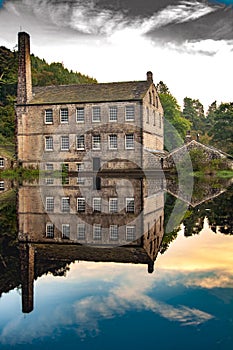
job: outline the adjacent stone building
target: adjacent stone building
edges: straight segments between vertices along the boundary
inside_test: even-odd
[[[163,111],[156,88],[153,82],[153,73],[147,72],[146,81],[137,81],[123,82],[36,87],[32,87],[30,55],[30,39],[28,33],[20,32],[18,36],[19,58],[18,87],[16,111],[17,119],[17,151],[18,161],[25,167],[29,166],[46,168],[49,162],[49,169],[57,164],[66,163],[70,171],[76,171],[83,167],[87,170],[96,170],[100,168],[125,168],[127,161],[134,162],[136,168],[150,167],[156,165],[155,155],[151,156],[153,151],[163,151]]]

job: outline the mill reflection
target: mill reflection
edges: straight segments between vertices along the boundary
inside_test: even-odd
[[[26,313],[33,311],[33,284],[40,271],[40,266],[51,266],[52,261],[54,273],[63,274],[71,262],[79,260],[85,261],[145,264],[148,266],[148,273],[152,273],[154,269],[154,262],[157,256],[163,238],[164,230],[164,178],[154,174],[146,176],[140,172],[127,174],[127,172],[100,172],[95,176],[82,172],[70,174],[64,171],[63,176],[58,178],[51,173],[47,173],[41,178],[39,183],[25,184],[18,189],[18,239],[20,243],[21,276],[22,284],[22,311]]]

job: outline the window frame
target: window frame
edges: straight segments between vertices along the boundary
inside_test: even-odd
[[[109,198],[109,213],[118,213],[118,198],[116,197],[111,197],[113,198]]]
[[[134,150],[135,149],[135,145],[134,144],[135,140],[134,133],[128,133],[130,134],[125,134],[125,149],[130,150]],[[127,137],[129,137],[130,136],[134,137],[132,138],[133,144],[134,145],[129,147],[127,144],[127,140],[128,142]]]
[[[110,134],[108,137],[108,144],[109,150],[117,150],[118,148],[118,138],[117,136],[119,135],[115,134]],[[111,142],[111,137],[115,136],[113,137],[115,137],[115,141],[113,141],[113,144],[117,146],[116,147],[112,147],[111,144],[112,140]]]
[[[95,150],[100,150],[101,148],[101,135],[99,134],[95,134],[97,135],[92,135],[92,149]],[[98,136],[99,140],[100,141],[95,141],[94,138],[97,138]]]
[[[135,121],[135,105],[128,105],[126,106],[125,107],[125,121]],[[131,113],[130,111],[131,108]],[[133,114],[132,112],[133,110]]]
[[[126,233],[125,231],[126,236],[125,238],[127,240],[125,241],[132,242],[136,240],[136,229],[135,225],[126,225]],[[134,232],[127,232],[130,230],[132,230],[132,228]],[[130,237],[128,236],[133,235]]]
[[[76,110],[76,123],[84,123],[85,121],[85,108],[83,107],[77,107]],[[77,112],[82,111],[82,113],[80,116],[79,113]],[[79,118],[81,115],[82,119],[78,120],[78,116]]]
[[[78,176],[77,177],[77,184],[82,185],[86,184],[85,183],[85,177],[81,177],[79,176],[79,172],[80,172],[84,171],[85,167],[84,169],[84,162],[78,162],[77,164],[76,162]],[[83,167],[81,168],[83,169],[79,169],[79,166]]]
[[[109,122],[117,122],[118,120],[118,110],[117,106],[109,106]]]
[[[119,234],[118,225],[110,225],[109,230],[109,239],[112,241],[118,241],[119,239]],[[114,229],[116,229],[116,232],[114,232]]]
[[[85,213],[86,209],[86,202],[85,197],[77,197],[77,204],[76,202],[77,206],[76,204],[77,210],[77,212],[81,213]],[[79,204],[79,201],[81,201],[83,202]],[[82,206],[81,208],[79,207]]]
[[[80,240],[85,240],[86,236],[86,227],[85,223],[78,223],[77,226],[77,239]],[[79,231],[80,228],[82,228],[84,229],[80,231],[84,231],[83,232],[82,236]]]
[[[92,201],[92,206],[93,212],[101,212],[102,210],[102,199],[99,197],[94,197]]]
[[[0,157],[0,168],[4,168],[5,166],[5,159],[2,157]]]
[[[69,135],[62,135],[60,139],[60,150],[63,151],[69,151],[70,147]],[[68,149],[67,147],[65,148],[64,149],[64,145],[68,145]],[[64,139],[66,139],[65,143],[64,140]],[[67,142],[68,139],[68,144]]]
[[[69,213],[70,211],[70,197],[66,196],[67,197],[61,197],[61,212],[64,213]]]
[[[68,108],[61,108],[60,111],[60,124],[68,124],[69,122],[69,112]],[[67,113],[66,115],[63,115],[64,111],[68,112]],[[62,120],[62,118],[63,118],[66,117],[66,120]]]
[[[93,106],[92,109],[92,122],[94,123],[101,122],[101,107],[99,106]],[[98,112],[98,113],[95,112],[99,111]]]
[[[102,240],[102,226],[99,224],[94,224],[93,227],[93,240],[99,241]]]
[[[54,197],[52,196],[48,196],[47,198],[46,196],[45,202],[45,206],[46,212],[50,212],[50,213],[54,212],[55,204]],[[52,201],[50,204],[49,201],[50,201],[52,200]],[[50,209],[50,205],[51,207],[53,209]]]
[[[50,125],[53,124],[53,109],[45,109],[44,118],[44,122],[46,125]],[[47,121],[47,118],[51,118],[51,120],[49,121]],[[49,114],[48,112],[50,112],[50,116]]]
[[[54,224],[50,222],[46,223],[46,233],[45,231],[46,238],[54,238]],[[48,227],[49,229],[49,227],[53,229],[52,230],[50,233],[49,231]]]
[[[85,135],[76,135],[76,150],[85,150]],[[83,138],[83,147],[78,147],[78,141],[79,143],[78,139],[81,138]]]
[[[125,209],[126,213],[135,213],[135,198],[133,197],[127,197],[125,203]],[[130,204],[128,203],[133,202],[133,209],[132,211],[131,206],[128,205]]]
[[[54,151],[54,143],[53,136],[49,135],[50,136],[45,136],[45,151],[51,152]],[[49,144],[49,148],[48,146]]]
[[[62,224],[62,239],[70,239],[70,232],[71,234],[70,229],[70,224]],[[67,231],[66,233],[65,230],[66,229],[69,228],[68,233],[67,235]]]

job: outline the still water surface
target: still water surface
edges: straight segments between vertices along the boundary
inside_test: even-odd
[[[35,279],[33,287],[33,310],[22,313],[22,275],[19,248],[12,246],[10,239],[6,239],[7,233],[1,230],[2,240],[1,259],[0,338],[0,350],[17,349],[115,349],[143,349],[148,348],[173,349],[232,349],[233,337],[233,252],[232,217],[232,187],[224,193],[199,205],[190,206],[182,223],[171,233],[166,234],[155,262],[153,273],[148,273],[147,264],[117,263],[109,261],[101,262],[100,259],[75,260],[73,253],[69,253],[69,261],[45,257],[45,250],[51,248],[38,245],[36,249],[35,268]],[[167,208],[165,202],[165,221],[172,200],[171,197]],[[68,245],[63,245],[62,250],[68,249]]]

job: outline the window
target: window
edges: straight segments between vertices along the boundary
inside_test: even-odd
[[[46,171],[53,171],[54,169],[54,167],[52,163],[47,163],[46,166]]]
[[[52,124],[53,122],[53,110],[51,109],[46,109],[45,112],[45,124]]]
[[[159,103],[157,95],[156,97],[156,108],[160,107],[159,106]]]
[[[93,211],[97,212],[101,212],[101,198],[93,198]]]
[[[117,213],[118,211],[118,198],[110,198],[109,201],[109,212],[112,213]]]
[[[61,200],[61,211],[66,213],[69,212],[70,212],[70,198],[68,197],[62,197]]]
[[[117,121],[117,108],[116,106],[112,106],[110,107],[109,108],[109,121],[113,122]]]
[[[60,122],[63,123],[68,123],[68,108],[62,108],[60,111]]]
[[[149,94],[149,103],[152,104],[152,96],[150,91]]]
[[[97,224],[94,224],[93,227],[93,239],[96,240],[101,240],[102,238],[102,230],[101,225]]]
[[[114,135],[109,135],[109,149],[114,150],[112,149],[117,149],[117,135],[113,134]]]
[[[0,158],[0,168],[3,168],[4,166],[4,158]]]
[[[45,184],[50,185],[54,183],[54,178],[45,178]],[[49,163],[47,163],[45,167],[46,171],[53,171],[53,164]]]
[[[93,107],[92,110],[92,121],[95,122],[100,122],[101,118],[100,107]]]
[[[146,122],[149,123],[149,108],[147,108],[146,111]]]
[[[92,149],[99,150],[101,147],[101,136],[99,135],[93,135],[92,138]]]
[[[79,240],[84,240],[85,238],[85,224],[78,224],[77,227],[77,236]]]
[[[154,110],[153,113],[153,125],[156,126],[156,114]]]
[[[77,108],[76,111],[76,121],[77,123],[81,123],[84,122],[85,118],[84,120],[84,108]]]
[[[69,149],[69,136],[61,136],[61,150],[64,151],[68,151]]]
[[[85,148],[85,140],[84,135],[78,135],[76,138],[76,139],[77,150],[84,150]]]
[[[46,237],[50,238],[54,238],[54,225],[51,223],[47,223],[46,226]]]
[[[159,128],[161,128],[162,124],[162,117],[160,113],[159,115]]]
[[[135,113],[134,106],[126,106],[125,111],[125,120],[128,121],[134,121],[135,117]]]
[[[4,181],[0,181],[0,191],[4,191],[5,187]]]
[[[136,239],[135,226],[126,226],[126,241],[134,241]]]
[[[116,225],[110,225],[109,231],[110,235],[110,240],[118,240],[119,236],[118,235],[118,226]]]
[[[85,198],[81,197],[79,198],[77,198],[77,211],[80,212],[85,212]]]
[[[53,151],[53,137],[51,136],[46,136],[45,139],[45,150],[48,151]]]
[[[126,212],[129,213],[134,213],[135,207],[134,198],[126,198]]]
[[[125,137],[125,148],[128,149],[134,149],[134,134],[126,134]]]
[[[70,237],[70,225],[68,224],[62,224],[62,238],[65,239],[69,239]]]
[[[53,212],[54,210],[54,197],[46,197],[46,211],[49,212]]]
[[[84,163],[77,163],[77,169],[78,175],[77,180],[77,184],[84,184],[85,182],[85,178],[80,176],[79,173],[80,172],[84,171]]]

